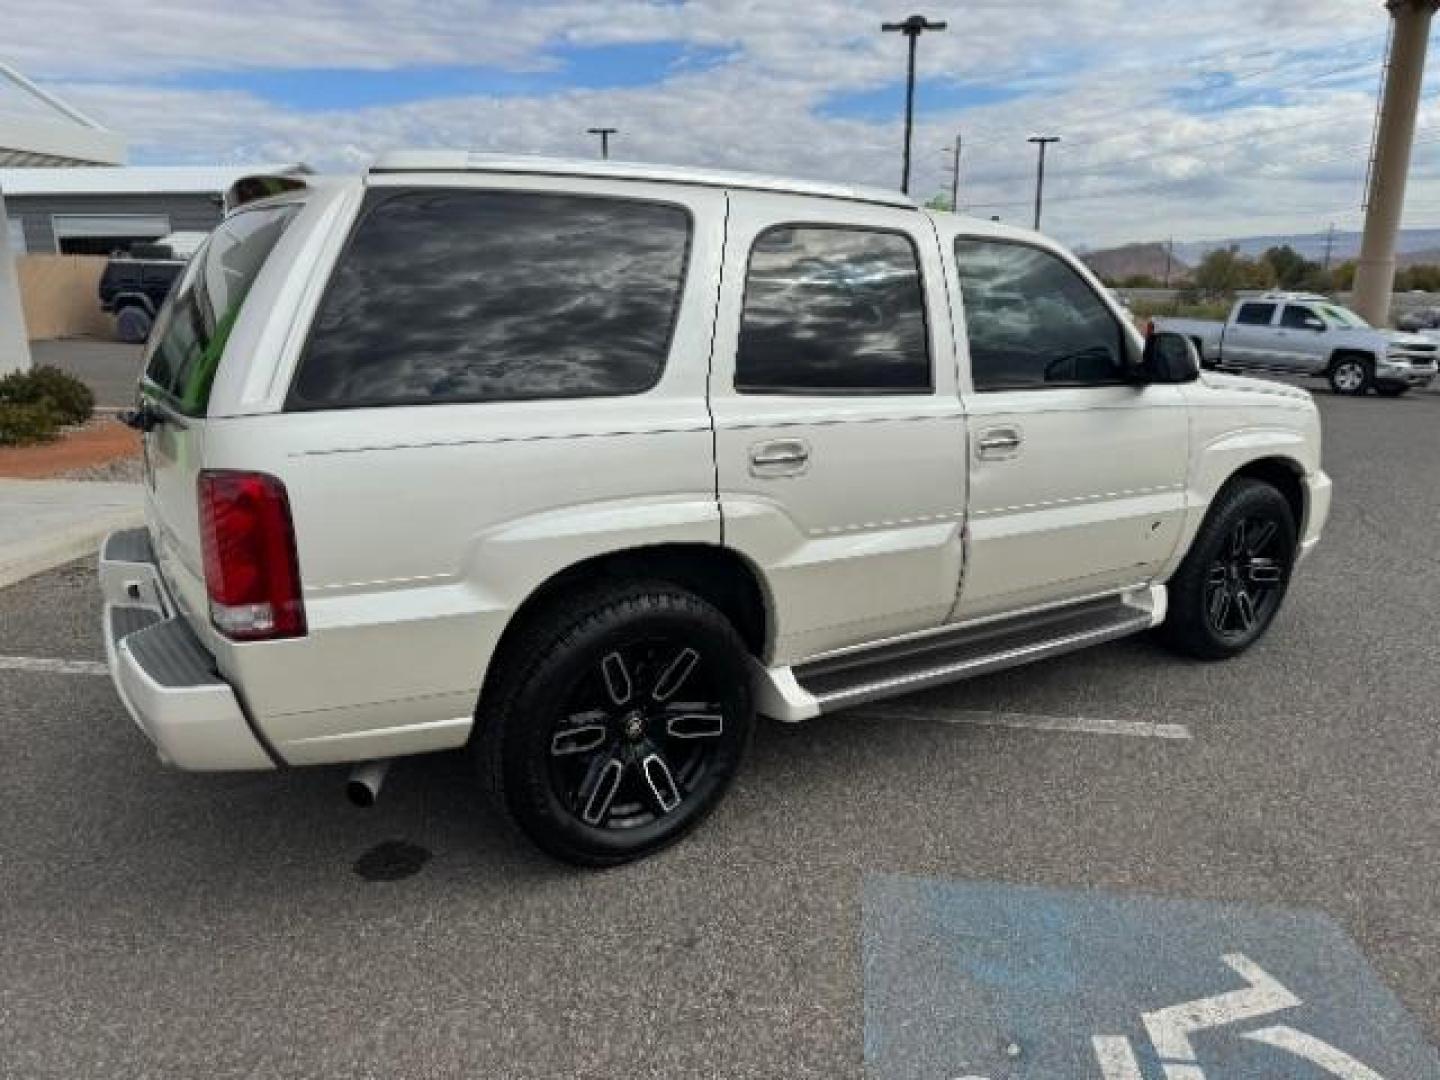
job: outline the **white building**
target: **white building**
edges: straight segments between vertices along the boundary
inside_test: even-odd
[[[20,111],[0,111],[0,168],[103,166],[121,164],[125,158],[125,140],[35,85],[7,65],[0,63],[0,82],[24,108]],[[4,189],[0,184],[0,374],[31,367],[13,254],[10,248],[12,229],[5,210]]]

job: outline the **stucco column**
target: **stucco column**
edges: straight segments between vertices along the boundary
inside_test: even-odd
[[[1387,6],[1394,21],[1392,46],[1378,131],[1363,242],[1356,275],[1353,305],[1356,311],[1376,327],[1388,324],[1396,264],[1395,244],[1403,209],[1430,27],[1440,0],[1389,0]]]
[[[15,255],[9,244],[9,228],[2,192],[0,192],[0,376],[15,370],[30,370],[31,361],[19,290],[18,276],[15,265]]]

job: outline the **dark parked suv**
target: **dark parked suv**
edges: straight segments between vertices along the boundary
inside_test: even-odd
[[[117,256],[110,260],[100,280],[99,297],[102,309],[117,317],[117,336],[127,343],[143,343],[147,339],[156,314],[185,267],[185,261],[171,258],[158,259]]]

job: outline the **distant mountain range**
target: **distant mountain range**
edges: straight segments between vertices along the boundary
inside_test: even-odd
[[[1211,242],[1176,243],[1175,250],[1192,263],[1197,262],[1209,251],[1234,245],[1238,246],[1242,254],[1253,257],[1261,254],[1268,248],[1287,244],[1306,258],[1319,261],[1324,259],[1327,241],[1327,232],[1284,234],[1243,237]],[[1440,229],[1413,229],[1401,231],[1397,240],[1397,250],[1402,256],[1440,247]],[[1358,256],[1361,244],[1362,233],[1336,231],[1333,242],[1332,260],[1339,261]]]
[[[1083,261],[1098,275],[1108,281],[1120,281],[1138,275],[1145,275],[1159,281],[1165,281],[1167,258],[1166,244],[1161,241],[1133,244],[1082,254]],[[1188,276],[1191,267],[1178,255],[1179,245],[1176,245],[1177,252],[1171,260],[1169,271],[1172,282]]]
[[[1172,278],[1181,273],[1178,265],[1191,266],[1197,264],[1209,251],[1234,245],[1246,256],[1257,257],[1269,248],[1287,244],[1307,259],[1323,262],[1326,252],[1327,232],[1314,233],[1262,235],[1201,242],[1176,242],[1173,249],[1177,266],[1172,268]],[[1082,258],[1098,273],[1107,278],[1118,279],[1137,274],[1145,274],[1158,278],[1163,278],[1165,241],[1124,244],[1118,247],[1082,252]],[[1403,229],[1396,241],[1401,266],[1419,263],[1440,263],[1440,229]],[[1359,256],[1362,233],[1338,231],[1333,235],[1332,263]]]

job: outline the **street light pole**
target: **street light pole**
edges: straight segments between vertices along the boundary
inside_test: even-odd
[[[946,29],[947,22],[931,22],[921,15],[912,15],[902,22],[884,23],[881,28],[883,32],[898,32],[904,34],[908,41],[907,83],[902,177],[901,190],[908,195],[909,189],[913,119],[916,44],[919,37],[924,31],[941,31]]]
[[[610,135],[618,133],[618,129],[613,127],[596,127],[587,129],[588,134],[598,135],[601,139],[602,159],[608,159],[609,154],[608,151]]]
[[[1040,230],[1045,172],[1046,149],[1049,144],[1061,141],[1059,136],[1032,136],[1027,141],[1039,146],[1035,200],[1034,227],[1036,231]]]

